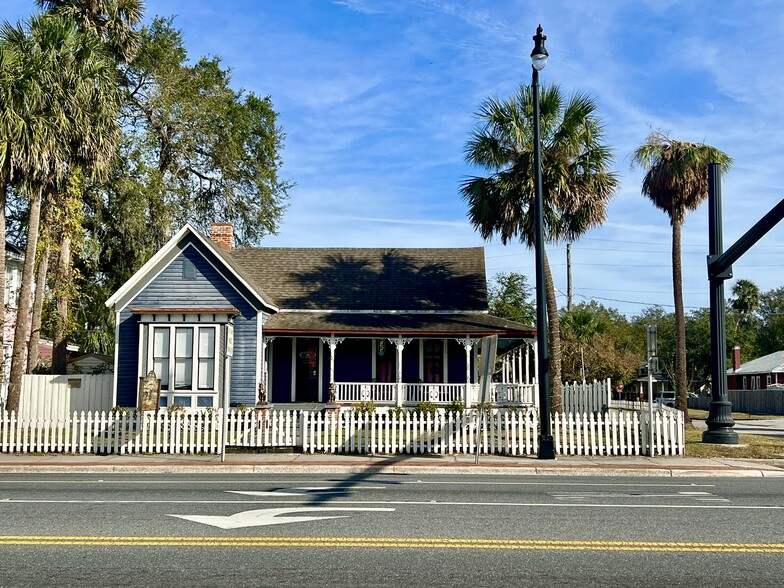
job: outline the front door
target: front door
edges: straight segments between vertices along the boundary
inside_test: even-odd
[[[296,341],[296,402],[318,402],[319,382],[319,339],[310,339],[298,338]]]

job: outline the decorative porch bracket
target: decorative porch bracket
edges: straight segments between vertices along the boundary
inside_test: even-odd
[[[329,383],[329,390],[328,403],[334,405],[335,401],[335,356],[337,345],[343,342],[344,338],[332,335],[328,338],[321,338],[322,344],[328,344],[330,351],[330,360]]]
[[[390,338],[388,339],[391,344],[395,345],[397,352],[397,363],[396,386],[396,404],[398,407],[402,407],[403,398],[402,389],[402,354],[405,346],[413,340],[410,338],[404,338],[400,337],[394,338]]]
[[[470,391],[472,382],[471,381],[471,355],[472,349],[476,343],[476,340],[471,340],[469,336],[466,336],[465,339],[456,339],[456,341],[465,347],[466,354],[466,376],[465,395],[464,402],[465,408],[471,408],[471,398]]]
[[[269,363],[267,351],[268,349],[268,345],[274,341],[276,337],[274,336],[264,336],[262,339],[262,347],[263,369],[261,380],[258,386],[258,392],[257,405],[263,405],[268,403],[268,396],[267,392],[269,388],[268,376],[269,372]]]
[[[724,253],[723,244],[720,165],[712,162],[708,167],[709,199],[709,253],[707,263],[710,291],[711,355],[711,371],[712,387],[708,418],[706,420],[707,430],[703,433],[702,442],[733,445],[738,443],[738,435],[734,430],[734,421],[731,416],[731,403],[728,399],[727,388],[725,308],[724,291],[724,281],[732,277],[732,264],[738,259],[784,217],[784,198]]]

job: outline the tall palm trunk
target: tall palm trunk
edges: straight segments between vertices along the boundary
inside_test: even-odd
[[[676,333],[675,376],[675,385],[677,393],[676,407],[683,411],[688,422],[687,384],[686,371],[686,333],[682,286],[681,239],[682,222],[675,213],[672,217],[672,262],[674,306]]]
[[[32,304],[31,299],[35,257],[37,247],[43,187],[32,190],[30,199],[27,244],[20,291],[20,295],[14,338],[12,358],[7,401],[6,407],[8,411],[18,411],[21,389],[22,378],[26,365],[25,352],[30,331],[30,316]]]
[[[551,405],[551,413],[559,413],[563,411],[562,394],[562,360],[560,330],[560,324],[554,285],[547,255],[545,250],[544,255],[545,282],[548,323],[548,335]]]
[[[49,261],[49,245],[47,245],[42,252],[37,265],[36,274],[36,286],[31,321],[30,339],[28,343],[27,373],[31,373],[36,369],[39,359],[39,355],[38,342],[40,338],[40,333],[42,321],[42,315],[44,298]]]

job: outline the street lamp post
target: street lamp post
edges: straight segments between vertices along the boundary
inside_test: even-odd
[[[543,30],[540,24],[533,39],[536,44],[531,54],[532,66],[533,118],[535,195],[534,200],[534,229],[536,273],[536,307],[539,385],[540,429],[538,459],[555,459],[554,443],[551,432],[550,411],[550,388],[549,355],[547,343],[547,324],[544,258],[543,204],[541,149],[540,126],[539,83],[538,74],[545,66],[549,55],[545,47],[546,36],[542,34]]]

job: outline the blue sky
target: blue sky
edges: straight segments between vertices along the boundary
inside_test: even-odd
[[[550,57],[541,82],[560,84],[564,90],[588,92],[597,100],[622,186],[608,209],[608,221],[572,246],[574,302],[594,299],[631,316],[656,303],[672,310],[670,253],[671,233],[668,218],[640,194],[642,171],[631,169],[629,154],[656,128],[678,139],[712,144],[731,155],[736,163],[723,182],[724,246],[729,246],[784,196],[784,6],[777,0],[736,1],[690,0],[551,0],[543,3],[526,0],[222,0],[147,0],[147,15],[176,15],[175,24],[182,29],[191,59],[218,54],[233,71],[234,85],[272,98],[286,134],[282,176],[296,183],[279,234],[264,241],[269,246],[436,247],[485,245],[488,274],[515,271],[534,277],[534,254],[520,245],[502,246],[497,238],[485,244],[466,220],[466,207],[457,190],[464,178],[483,173],[463,162],[464,147],[480,103],[489,96],[508,97],[520,83],[531,83],[530,53],[537,24],[543,25]],[[707,204],[687,218],[683,233],[684,297],[687,310],[707,306]],[[775,228],[734,266],[735,278],[752,279],[764,291],[784,285],[784,222]],[[547,247],[561,306],[567,302],[565,245]],[[0,18],[15,21],[34,12],[33,0],[4,0]]]

